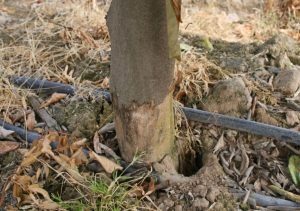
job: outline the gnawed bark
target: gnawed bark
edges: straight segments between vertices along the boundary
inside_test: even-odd
[[[166,0],[114,0],[109,11],[108,18],[108,23],[112,46],[111,81],[111,89],[115,116],[116,130],[122,156],[125,160],[131,161],[136,152],[145,152],[147,161],[154,162],[163,158],[166,154],[171,153],[174,143],[174,116],[172,106],[172,83],[174,72],[174,59],[169,59],[168,34]]]

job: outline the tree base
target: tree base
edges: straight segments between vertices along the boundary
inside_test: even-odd
[[[170,93],[161,104],[155,105],[148,104],[140,105],[132,104],[130,108],[125,108],[119,105],[116,99],[113,97],[115,109],[115,122],[119,145],[122,156],[125,160],[130,162],[136,154],[144,153],[146,155],[142,158],[148,162],[156,162],[162,159],[165,156],[173,153],[169,151],[174,147],[174,139],[175,135],[174,124],[173,103],[172,96]]]

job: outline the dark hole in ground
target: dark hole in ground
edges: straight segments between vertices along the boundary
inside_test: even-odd
[[[183,174],[183,175],[188,177],[193,175],[196,174],[203,165],[202,160],[202,154],[200,150],[198,149],[191,149],[186,151],[179,156],[179,166],[178,173]]]

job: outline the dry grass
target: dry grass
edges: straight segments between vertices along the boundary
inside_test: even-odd
[[[209,91],[209,87],[215,83],[219,80],[225,79],[229,77],[222,69],[206,59],[205,57],[199,55],[192,50],[183,54],[182,55],[182,61],[177,64],[176,68],[177,82],[178,80],[175,95],[175,99],[184,102],[185,105],[192,105],[200,101],[203,97],[207,95]]]
[[[28,15],[24,16],[22,20],[12,22],[5,30],[10,37],[10,42],[3,43],[0,49],[0,78],[2,82],[0,88],[1,93],[0,102],[0,110],[8,112],[10,109],[26,107],[25,99],[28,93],[13,88],[8,81],[8,75],[18,75],[36,77],[42,77],[53,81],[57,81],[79,85],[82,74],[87,70],[100,71],[98,64],[107,61],[109,49],[108,34],[105,22],[105,18],[106,10],[94,6],[87,1],[49,1],[38,4],[29,5],[21,9],[28,10]],[[12,11],[12,15],[17,15],[20,11]]]

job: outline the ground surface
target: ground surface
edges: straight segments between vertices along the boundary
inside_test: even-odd
[[[180,37],[183,60],[176,65],[176,90],[174,94],[177,125],[177,144],[180,150],[180,172],[186,176],[166,175],[173,182],[154,185],[155,174],[148,165],[137,162],[131,165],[118,161],[118,148],[113,128],[99,134],[98,129],[114,121],[111,106],[97,95],[93,94],[95,89],[109,89],[110,44],[104,17],[110,3],[101,0],[95,5],[90,1],[4,1],[0,4],[0,113],[0,117],[7,122],[43,134],[49,134],[31,148],[21,138],[2,129],[0,133],[0,140],[19,142],[19,147],[10,142],[4,145],[12,148],[0,155],[0,187],[1,191],[0,206],[2,210],[35,209],[49,209],[90,210],[94,209],[111,210],[211,210],[266,209],[245,193],[251,192],[283,198],[270,184],[295,194],[300,192],[288,169],[289,157],[300,154],[297,146],[269,139],[209,125],[187,122],[180,109],[182,105],[279,126],[299,131],[300,115],[299,95],[300,75],[299,21],[296,17],[299,13],[299,2],[295,1],[279,8],[255,1],[247,1],[243,4],[237,1],[184,1],[183,20]],[[50,98],[46,93],[17,88],[9,80],[10,75],[33,77],[74,85],[78,90],[76,96],[60,96],[46,107],[45,111],[56,121],[52,126],[39,115],[40,107],[34,108],[32,97],[42,102]],[[111,176],[111,168],[117,169],[126,168],[123,174]],[[56,151],[51,152],[50,143],[54,140],[60,140]],[[105,156],[97,157],[90,148]],[[87,150],[89,155],[82,154],[83,149]],[[154,168],[159,170],[161,166],[157,164]],[[292,209],[285,206],[277,209]],[[295,196],[292,201],[300,202]],[[229,194],[234,190],[237,194]]]

